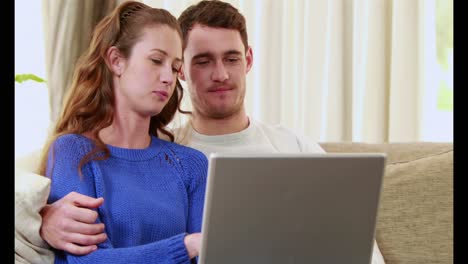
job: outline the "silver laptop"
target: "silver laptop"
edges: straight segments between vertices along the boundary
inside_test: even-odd
[[[247,155],[225,154],[211,154],[210,159],[202,228],[202,241],[199,264],[221,264],[241,263],[245,264],[326,263],[367,264],[371,262],[376,221],[386,157],[384,153],[350,154],[302,154],[253,154]]]

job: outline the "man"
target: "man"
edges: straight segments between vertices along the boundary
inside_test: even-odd
[[[284,127],[267,125],[249,118],[246,113],[244,105],[246,86],[246,75],[253,65],[253,50],[249,47],[245,19],[232,5],[219,1],[203,1],[186,9],[180,16],[178,20],[183,32],[183,51],[184,63],[179,77],[187,83],[193,107],[191,119],[185,126],[176,130],[176,142],[196,148],[208,155],[214,152],[235,152],[239,153],[260,152],[324,152],[317,143],[311,143],[299,137]],[[96,199],[73,193],[46,207],[42,210],[43,222],[40,235],[52,246],[76,254],[86,254],[96,249],[95,245],[105,240],[104,228],[103,224],[94,224],[97,213],[86,208],[97,208],[103,203],[102,199]],[[373,263],[385,263],[375,243]]]

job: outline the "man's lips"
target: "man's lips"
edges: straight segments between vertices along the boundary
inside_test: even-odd
[[[220,92],[224,92],[229,91],[234,89],[230,87],[217,87],[215,88],[209,89],[208,92],[212,92],[215,93]]]

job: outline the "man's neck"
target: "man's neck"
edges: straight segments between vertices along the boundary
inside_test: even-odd
[[[249,119],[243,108],[242,110],[235,114],[225,118],[221,119],[216,119],[202,116],[194,112],[191,119],[191,124],[193,129],[197,132],[204,135],[222,135],[234,133],[239,132],[243,130],[249,126]]]

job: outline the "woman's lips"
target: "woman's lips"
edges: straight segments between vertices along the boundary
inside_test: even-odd
[[[153,91],[153,93],[154,93],[160,97],[162,99],[167,99],[169,95],[168,96],[168,92],[160,90],[156,90],[158,91]]]

